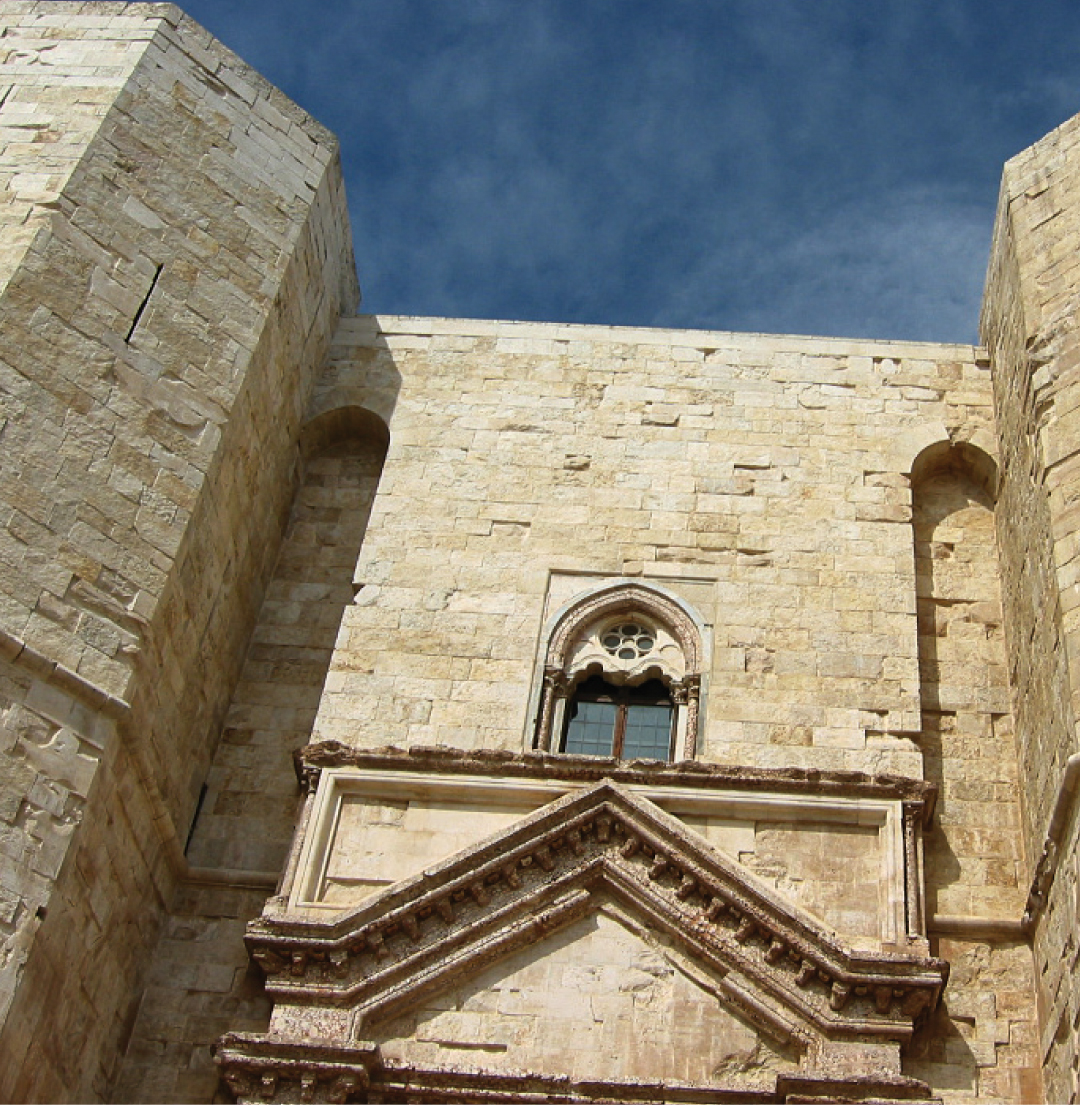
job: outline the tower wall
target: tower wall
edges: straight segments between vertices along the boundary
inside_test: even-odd
[[[0,1031],[0,1097],[92,1100],[107,1095],[131,1021],[158,920],[186,869],[182,847],[292,497],[300,422],[337,315],[357,298],[335,139],[171,5],[7,3],[0,10],[7,32],[0,80],[12,83],[0,112],[8,220],[0,310],[4,451],[0,466],[3,656],[6,663],[3,792],[3,1027]]]
[[[1080,523],[1076,502],[1080,485],[1080,260],[1080,120],[1074,118],[1005,165],[982,319],[982,335],[991,355],[1002,452],[1002,487],[998,519],[1012,683],[1015,698],[1029,876],[1049,885],[1049,901],[1031,901],[1037,920],[1034,937],[1040,1005],[1041,1051],[1048,1100],[1072,1100],[1077,1089],[1080,982],[1075,953],[1077,925],[1076,809],[1068,794],[1066,762],[1079,749],[1075,730],[1080,680]],[[1042,856],[1056,809],[1064,818],[1056,847]]]
[[[225,1031],[264,1030],[271,1011],[257,967],[249,961],[243,941],[245,924],[257,916],[279,880],[294,833],[301,794],[292,756],[308,742],[343,608],[352,600],[352,576],[378,474],[385,441],[362,428],[360,433],[333,440],[306,457],[289,522],[207,778],[186,853],[193,875],[174,899],[154,953],[118,1083],[113,1092],[113,1101],[211,1101],[220,1078],[212,1057],[212,1045]]]

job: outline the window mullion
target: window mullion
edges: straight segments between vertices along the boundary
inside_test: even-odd
[[[612,754],[614,758],[621,759],[625,734],[627,717],[627,704],[624,702],[618,702],[616,712],[613,745],[613,749]]]

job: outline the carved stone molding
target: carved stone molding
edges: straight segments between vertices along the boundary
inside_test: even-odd
[[[217,1058],[225,1079],[240,1105],[281,1105],[310,1102],[343,1105],[347,1102],[404,1103],[490,1102],[494,1103],[559,1102],[575,1105],[625,1102],[637,1105],[789,1105],[799,1102],[841,1101],[853,1105],[900,1101],[916,1105],[940,1105],[940,1099],[931,1098],[926,1083],[902,1076],[853,1073],[849,1075],[811,1073],[780,1074],[772,1091],[649,1080],[587,1080],[532,1072],[506,1073],[474,1068],[424,1068],[381,1059],[377,1047],[335,1048],[313,1041],[302,1043],[238,1033],[225,1036],[218,1044]]]
[[[570,648],[583,628],[604,617],[638,612],[663,624],[672,634],[682,650],[688,672],[700,674],[702,670],[702,645],[699,632],[693,621],[678,603],[656,591],[641,584],[626,584],[589,595],[571,608],[558,623],[552,632],[545,657],[545,668],[565,669]]]
[[[217,1058],[237,1098],[244,1102],[419,1101],[638,1101],[928,1100],[926,1086],[895,1071],[870,1077],[842,1057],[844,1049],[902,1045],[940,999],[949,968],[939,959],[903,951],[863,952],[850,949],[826,926],[785,899],[741,865],[708,847],[693,831],[649,801],[608,780],[556,800],[508,826],[503,832],[381,892],[344,916],[325,922],[269,914],[250,924],[246,938],[250,953],[265,971],[280,1036],[225,1036]],[[624,1081],[577,1083],[555,1075],[476,1069],[420,1069],[384,1062],[369,1037],[395,1018],[593,912],[615,909],[637,920],[710,974],[718,1002],[764,1037],[793,1048],[801,1067],[796,1075],[778,1075],[775,1090],[747,1093],[746,1087]]]
[[[905,801],[902,806],[903,811],[905,912],[908,938],[913,939],[925,935],[922,920],[924,915],[920,820],[924,812],[919,802]]]
[[[229,1033],[218,1041],[215,1058],[230,1089],[240,1104],[301,1102],[322,1105],[343,1105],[347,1102],[366,1101],[372,1068],[378,1064],[378,1050],[374,1046],[342,1047],[312,1039],[300,1042],[247,1033]]]
[[[642,584],[631,583],[605,589],[587,596],[572,606],[555,625],[547,644],[540,709],[537,716],[534,744],[539,751],[548,752],[554,749],[558,736],[553,730],[556,716],[556,703],[570,693],[574,679],[568,678],[572,653],[582,634],[605,618],[618,616],[639,617],[663,626],[682,653],[682,666],[674,675],[663,663],[657,664],[646,657],[641,664],[641,671],[660,673],[676,695],[679,683],[688,690],[681,703],[676,696],[676,709],[686,712],[681,757],[691,760],[696,753],[698,738],[699,699],[704,651],[700,633],[693,620],[677,601]]]
[[[388,1063],[381,1068],[372,1083],[367,1101],[380,1103],[513,1102],[559,1102],[568,1105],[596,1105],[605,1102],[625,1102],[640,1105],[781,1105],[788,1103],[837,1101],[850,1105],[903,1101],[913,1105],[940,1105],[940,1099],[931,1098],[929,1085],[914,1078],[854,1075],[849,1078],[821,1076],[779,1076],[772,1091],[711,1087],[668,1081],[632,1081],[584,1080],[531,1073],[503,1074],[480,1070],[427,1069]]]
[[[547,666],[544,671],[540,713],[537,721],[538,745],[544,752],[549,751],[550,740],[556,700],[561,697],[565,697],[568,691],[568,680],[562,668]]]
[[[853,952],[816,919],[791,905],[743,867],[710,849],[678,820],[609,781],[558,800],[513,824],[506,832],[390,888],[332,923],[264,917],[248,926],[248,950],[267,974],[267,990],[278,1002],[344,1005],[354,1010],[354,1031],[363,1034],[365,1024],[382,1022],[483,964],[523,947],[613,899],[672,940],[686,954],[741,982],[729,999],[743,1017],[771,1035],[786,1039],[794,1032],[809,1046],[814,1037],[906,1040],[925,1012],[936,1006],[948,972],[942,960],[905,953]]]
[[[936,804],[937,787],[931,782],[903,776],[805,768],[768,768],[689,761],[674,763],[635,763],[600,757],[499,750],[463,750],[437,746],[417,746],[407,749],[384,748],[375,750],[355,749],[336,741],[323,741],[306,746],[295,754],[298,775],[309,770],[315,780],[323,768],[355,768],[363,770],[403,770],[443,775],[488,775],[502,779],[542,779],[591,784],[606,779],[622,784],[722,789],[762,793],[898,800],[915,804],[921,824],[928,827]]]

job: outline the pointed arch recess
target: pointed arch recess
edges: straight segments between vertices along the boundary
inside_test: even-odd
[[[925,448],[912,465],[912,517],[922,750],[925,777],[940,789],[939,815],[922,840],[927,911],[945,915],[959,909],[970,893],[971,872],[980,870],[981,855],[1012,854],[1016,846],[1015,827],[1021,820],[1016,783],[1018,764],[1010,689],[1010,662],[1016,662],[1006,647],[996,499],[999,472],[992,458],[975,444],[940,441]],[[977,756],[979,784],[996,794],[995,817],[973,836],[968,830],[975,816],[961,793],[972,777],[972,756]]]
[[[666,670],[657,671],[669,686],[677,711],[678,743],[683,759],[695,759],[697,749],[704,653],[702,635],[694,617],[677,599],[640,583],[618,583],[592,592],[574,602],[556,621],[549,634],[544,656],[543,685],[533,747],[542,751],[552,751],[553,739],[558,732],[565,704],[582,672],[571,673],[572,652],[584,632],[608,618],[636,615],[658,624],[667,631],[681,650],[683,662],[681,674],[675,678]]]

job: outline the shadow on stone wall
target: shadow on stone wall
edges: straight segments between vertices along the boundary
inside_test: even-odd
[[[290,846],[301,796],[291,755],[309,740],[344,611],[354,598],[353,577],[389,443],[386,421],[362,406],[365,372],[375,364],[380,412],[391,413],[401,377],[384,342],[368,333],[362,360],[328,365],[298,443],[295,488],[290,514],[282,520],[281,542],[191,832],[186,853],[194,878],[180,886],[157,945],[113,1100],[176,1102],[232,1100],[221,1086],[212,1051],[215,1040],[226,1031],[266,1031],[270,1010],[259,969],[250,962],[242,939],[248,922],[258,916],[283,867]],[[327,379],[337,392],[328,396]]]
[[[380,418],[356,406],[332,409],[309,421],[300,437],[300,477],[278,556],[248,648],[247,657],[228,713],[186,854],[192,866],[279,874],[283,867],[295,825],[300,797],[292,755],[310,739],[344,610],[353,598],[353,577],[389,443],[389,431]]]
[[[929,912],[983,916],[1010,916],[1016,913],[1020,854],[1016,759],[1010,719],[995,534],[992,461],[974,447],[935,449],[913,472],[913,512],[924,768],[927,779],[939,785],[939,796],[934,825],[925,842],[927,901]]]

